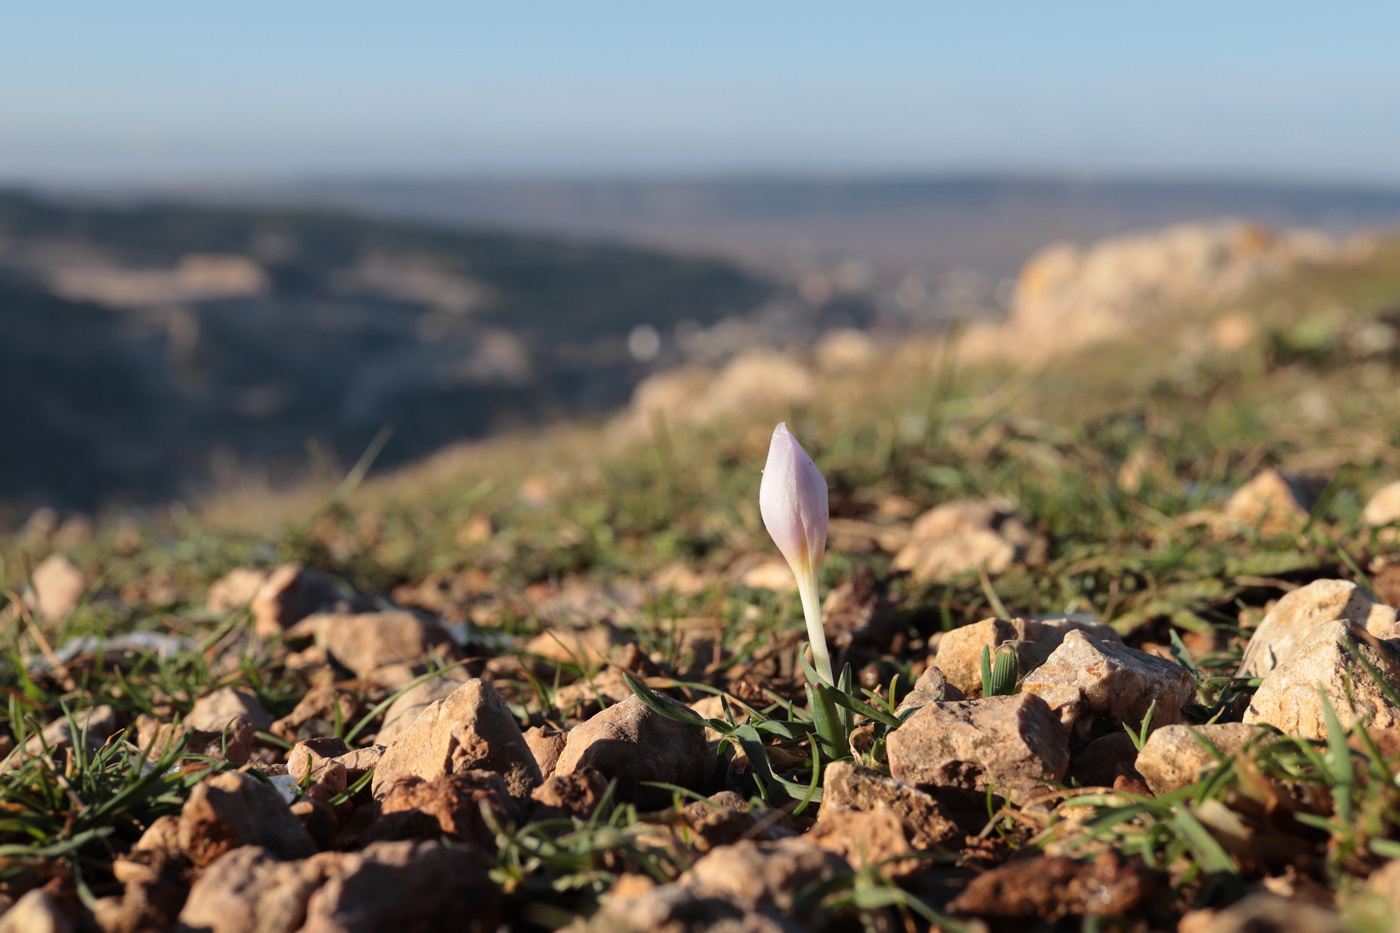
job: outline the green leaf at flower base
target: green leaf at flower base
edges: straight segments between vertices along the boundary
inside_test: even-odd
[[[712,728],[723,734],[727,734],[733,729],[733,725],[723,720],[705,718],[686,706],[677,702],[664,699],[630,674],[622,671],[625,681],[634,694],[651,710],[669,719],[695,726]]]

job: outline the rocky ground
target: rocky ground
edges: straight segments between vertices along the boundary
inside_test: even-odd
[[[1400,284],[1393,259],[1276,292],[1087,350],[1031,377],[1013,361],[956,372],[946,344],[809,374],[814,398],[752,398],[743,413],[684,427],[563,432],[545,441],[462,451],[393,478],[279,501],[275,524],[244,499],[138,523],[36,515],[3,546],[7,650],[0,663],[0,933],[22,930],[900,930],[1392,930],[1400,904],[1400,569],[1400,451],[1394,444],[1389,358],[1351,340],[1387,324]],[[827,643],[851,673],[844,748],[816,739],[793,578],[758,522],[758,476],[772,423],[797,408],[793,423],[830,482],[831,526],[822,578]],[[1222,351],[1219,314],[1251,328]]]

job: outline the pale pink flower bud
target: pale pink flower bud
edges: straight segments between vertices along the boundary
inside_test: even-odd
[[[760,487],[760,510],[765,526],[789,564],[796,578],[817,671],[830,685],[834,683],[821,617],[821,607],[817,595],[817,572],[823,559],[829,523],[828,489],[824,477],[784,423],[779,423],[774,431]]]
[[[784,423],[779,423],[773,434],[760,488],[760,510],[765,526],[801,583],[804,577],[814,578],[823,558],[829,523],[828,490],[824,477]]]

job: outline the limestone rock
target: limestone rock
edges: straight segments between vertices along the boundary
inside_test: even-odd
[[[902,820],[889,810],[865,811],[834,810],[830,812],[801,838],[843,858],[857,871],[872,870],[887,878],[903,877],[923,867],[925,862],[910,857],[914,851],[906,837]]]
[[[887,648],[895,629],[895,619],[885,587],[878,580],[869,566],[862,566],[828,593],[822,608],[823,625],[831,650],[849,649],[853,647],[880,650]]]
[[[934,797],[878,772],[847,761],[838,761],[829,765],[824,776],[823,797],[818,815],[818,824],[842,812],[891,812],[900,818],[909,841],[916,850],[936,850],[961,839],[961,830]]]
[[[711,850],[744,840],[773,841],[795,835],[786,814],[781,811],[759,807],[751,810],[746,801],[733,791],[722,791],[702,801],[695,801],[684,806],[680,811],[685,823],[695,834],[702,850]]]
[[[35,888],[19,898],[10,908],[0,915],[0,933],[76,933],[80,928],[67,904],[60,897],[41,888]]]
[[[313,799],[327,802],[345,791],[349,783],[347,768],[336,757],[349,752],[344,742],[337,738],[321,738],[298,742],[287,754],[287,772],[299,783],[309,780],[306,794]]]
[[[386,750],[384,745],[373,745],[349,751],[333,759],[345,767],[348,781],[353,783],[359,779],[368,771],[375,770],[378,766]]]
[[[915,681],[911,690],[901,701],[896,709],[896,715],[902,715],[905,711],[919,707],[931,702],[942,700],[955,701],[965,699],[965,695],[955,686],[949,683],[941,669],[930,663]]]
[[[307,832],[291,813],[279,792],[269,784],[249,774],[225,772],[205,779],[195,786],[181,811],[178,832],[178,845],[196,866],[208,865],[229,851],[244,845],[259,845],[281,858],[299,858],[313,855],[315,846]]]
[[[1099,640],[1121,641],[1116,632],[1106,624],[1068,619],[1039,620],[1018,618],[1009,620],[989,619],[945,632],[938,645],[935,662],[948,681],[970,699],[981,696],[981,657],[984,646],[994,653],[999,645],[1010,642],[1015,647],[1021,677],[1045,662],[1070,631],[1081,631]]]
[[[514,822],[515,806],[507,791],[501,775],[490,771],[468,771],[441,777],[431,781],[407,780],[395,783],[381,803],[380,818],[373,831],[378,839],[434,839],[445,836],[491,850],[495,849],[495,834],[483,815],[483,805],[494,811],[496,820],[502,823]]]
[[[567,740],[567,732],[539,726],[534,726],[524,731],[524,738],[540,769],[542,777],[546,779],[553,774],[557,762]]]
[[[1140,783],[1144,780],[1135,765],[1138,753],[1132,739],[1127,732],[1121,731],[1095,738],[1072,758],[1066,777],[1066,783],[1086,787],[1120,787],[1125,784]]]
[[[532,807],[530,813],[530,820],[575,818],[586,819],[592,818],[605,797],[608,783],[597,771],[583,770],[567,775],[549,775],[541,786],[531,792]]]
[[[637,697],[633,696],[591,717],[571,730],[555,767],[555,776],[564,776],[586,768],[595,769],[608,779],[617,781],[619,798],[646,808],[663,807],[670,800],[670,793],[662,789],[643,786],[645,782],[671,783],[694,790],[703,790],[712,770],[712,756],[701,727],[679,722],[654,712]]]
[[[335,868],[337,856],[328,853],[299,861],[283,861],[264,848],[249,845],[233,849],[220,857],[197,876],[179,918],[182,930],[206,933],[293,933],[301,928],[311,896]]]
[[[237,611],[249,606],[272,572],[264,568],[236,567],[211,585],[207,598],[206,606],[209,612],[219,614]]]
[[[384,930],[461,930],[467,933],[494,933],[500,921],[499,890],[489,877],[486,862],[478,851],[465,848],[449,848],[435,841],[419,842],[373,842],[361,851],[339,855],[333,875],[309,899],[302,933],[373,933]]]
[[[596,625],[584,628],[567,628],[560,626],[551,626],[527,642],[522,653],[539,657],[556,664],[569,665],[586,671],[606,662],[615,648],[625,643],[625,635],[609,625]]]
[[[1116,731],[1124,725],[1138,726],[1154,703],[1150,728],[1182,722],[1182,707],[1196,695],[1196,685],[1190,672],[1178,664],[1116,642],[1093,639],[1081,631],[1070,631],[1044,664],[1024,677],[1021,691],[1039,696],[1053,709],[1071,735],[1083,740]]]
[[[1258,726],[1246,723],[1215,723],[1194,726],[1172,725],[1154,731],[1137,756],[1135,766],[1153,793],[1160,795],[1195,782],[1208,770],[1214,769],[1219,760],[1210,750],[1207,743],[1226,756],[1235,754],[1251,742],[1270,733]]]
[[[732,896],[706,891],[687,884],[671,883],[635,893],[614,893],[587,923],[569,928],[584,933],[731,933],[806,933],[810,928],[771,909],[742,903]]]
[[[1326,477],[1302,471],[1266,469],[1240,488],[1225,504],[1223,514],[1226,519],[1266,535],[1277,535],[1297,532],[1303,527],[1327,484]]]
[[[374,680],[392,688],[405,686],[421,674],[413,667],[422,663],[430,652],[451,655],[453,643],[448,633],[442,627],[407,611],[400,610],[386,612],[342,614],[317,614],[304,618],[288,631],[288,637],[312,635],[318,645],[334,660],[361,678]]]
[[[1268,723],[1286,734],[1321,740],[1327,733],[1319,691],[1325,692],[1342,726],[1349,727],[1360,717],[1370,715],[1370,726],[1380,729],[1400,727],[1400,710],[1390,701],[1350,651],[1357,650],[1391,685],[1400,682],[1400,644],[1372,637],[1361,625],[1344,619],[1318,625],[1284,662],[1264,678],[1243,718],[1245,723]],[[1348,700],[1348,692],[1354,701],[1354,708]]]
[[[729,896],[742,903],[772,905],[785,912],[793,909],[801,895],[809,888],[849,872],[851,868],[845,859],[800,838],[795,837],[769,842],[743,841],[714,850],[697,861],[688,872],[688,880],[701,889]]]
[[[271,729],[273,720],[254,693],[246,689],[225,687],[216,690],[196,700],[189,714],[184,717],[183,724],[194,729],[207,732],[221,732],[231,719],[241,718],[255,731],[266,731]]]
[[[108,705],[104,704],[74,711],[71,717],[63,716],[52,721],[39,734],[30,738],[22,748],[23,755],[36,755],[73,748],[80,740],[89,751],[99,748],[118,730],[118,723],[114,709]],[[78,732],[74,736],[74,727]]]
[[[92,584],[86,574],[66,557],[60,554],[53,554],[40,563],[31,573],[31,586],[25,590],[26,604],[40,617],[50,620],[61,618],[75,610],[82,602]]]
[[[1400,523],[1400,480],[1383,486],[1372,495],[1363,510],[1362,519],[1365,524],[1374,528],[1379,528]]]
[[[1013,504],[1003,500],[976,500],[943,504],[923,514],[913,523],[909,543],[894,557],[893,569],[910,571],[916,581],[941,582],[966,573],[984,570],[990,574],[1002,573],[1025,554],[1035,542],[1034,535],[1015,513]]]
[[[383,724],[376,738],[378,744],[387,746],[406,730],[431,703],[445,699],[470,678],[458,667],[454,667],[435,677],[429,678],[409,688],[395,699],[385,712]]]
[[[265,638],[279,635],[286,629],[307,616],[333,607],[345,598],[345,594],[328,578],[299,564],[292,564],[279,567],[270,573],[254,595],[251,604],[257,636]]]
[[[142,713],[136,719],[136,743],[149,760],[156,761],[183,742],[182,757],[203,755],[238,763],[247,762],[251,756],[257,738],[247,721],[236,717],[228,720],[226,725],[214,732],[194,729],[182,724],[163,723],[151,715]]]
[[[1069,765],[1069,749],[1063,726],[1044,700],[1031,693],[958,702],[938,702],[922,707],[889,736],[887,748],[892,777],[920,789],[952,788],[981,793],[991,789],[1018,804],[1045,794],[1044,781],[1060,781]]]
[[[1236,676],[1244,678],[1262,677],[1288,658],[1319,624],[1340,619],[1356,620],[1374,635],[1381,636],[1400,619],[1400,610],[1375,602],[1365,590],[1353,583],[1340,580],[1324,579],[1315,581],[1286,594],[1269,611],[1252,636],[1245,650]]]
[[[1342,933],[1346,929],[1337,913],[1323,906],[1298,899],[1287,898],[1260,890],[1220,911],[1203,910],[1191,911],[1184,915],[1178,928],[1181,933]]]
[[[1016,346],[1018,354],[1060,352],[1127,332],[1145,322],[1186,309],[1213,305],[1307,262],[1334,262],[1347,253],[1344,243],[1309,231],[1271,232],[1251,223],[1231,222],[1181,224],[1153,231],[1115,236],[1084,247],[1060,242],[1047,247],[1028,260],[1018,278],[1010,323],[994,333],[1002,346]]]
[[[458,688],[447,699],[430,704],[412,725],[386,749],[375,772],[372,784],[374,796],[384,798],[394,783],[411,777],[429,781],[471,770],[494,770],[503,776],[510,795],[524,798],[542,779],[537,764],[512,713],[494,689],[482,679],[472,679]]]
[[[314,687],[303,696],[291,713],[274,723],[271,730],[274,735],[290,742],[294,742],[326,735],[334,731],[337,722],[342,723],[352,722],[361,715],[362,709],[361,697],[357,692],[346,689],[338,689],[333,684],[323,683]]]
[[[1169,878],[1165,872],[1149,869],[1138,859],[1129,860],[1110,849],[1089,863],[1064,856],[1041,856],[1018,860],[978,875],[948,906],[957,913],[1004,920],[1055,922],[1067,916],[1126,916],[1159,899],[1169,890]]]

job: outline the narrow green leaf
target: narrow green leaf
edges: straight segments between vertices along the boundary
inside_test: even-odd
[[[677,702],[664,700],[644,684],[627,672],[622,671],[625,681],[634,694],[647,706],[655,712],[672,720],[700,727],[709,726],[710,722],[689,708]]]

